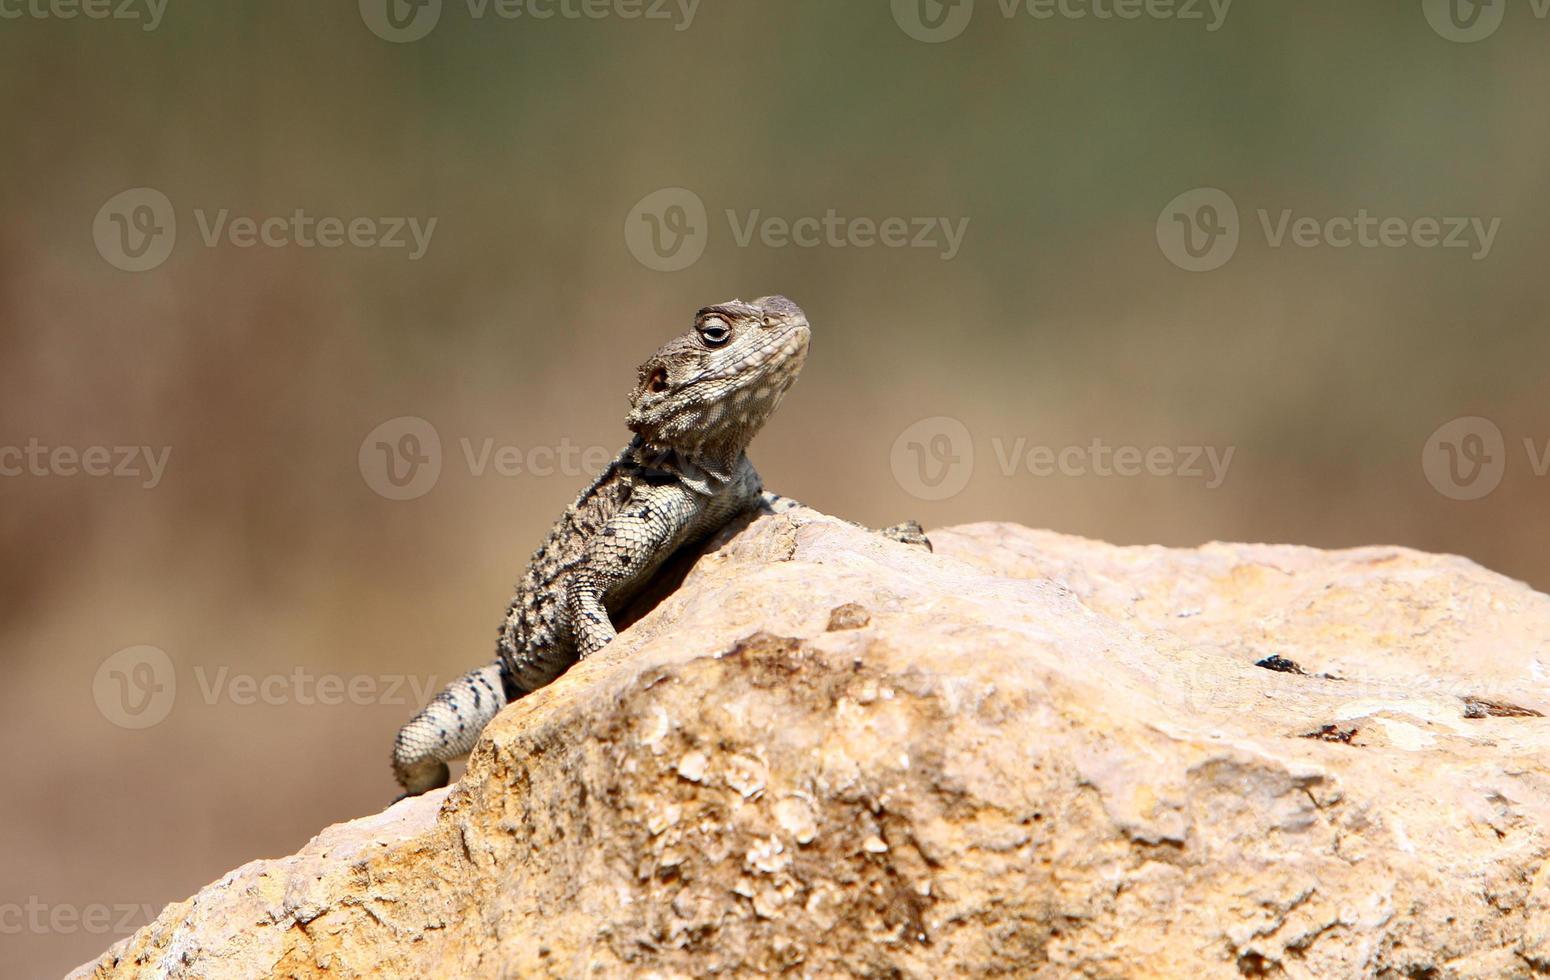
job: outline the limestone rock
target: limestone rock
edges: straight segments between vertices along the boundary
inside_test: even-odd
[[[785,971],[795,976],[1284,977],[1504,977],[1550,970],[1550,718],[1550,598],[1463,560],[1385,547],[1332,553],[1294,547],[1213,544],[1197,550],[1124,548],[1001,524],[933,531],[936,554],[895,544],[807,510],[759,520],[700,558],[682,587],[597,656],[507,710],[491,725],[458,786],[325,831],[296,856],[240,867],[77,972],[81,976],[744,976]]]

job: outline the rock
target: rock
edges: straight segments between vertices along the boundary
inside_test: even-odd
[[[458,786],[325,831],[297,855],[237,869],[77,972],[81,976],[742,976],[787,971],[795,975],[1122,977],[1504,977],[1550,969],[1550,719],[1550,599],[1463,560],[1383,547],[1331,553],[1295,547],[1214,544],[1195,550],[1124,548],[1001,524],[933,531],[936,554],[891,543],[807,510],[759,520],[700,558],[682,586],[599,655],[507,710],[491,725]]]

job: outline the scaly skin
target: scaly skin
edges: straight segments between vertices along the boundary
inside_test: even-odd
[[[395,775],[408,796],[446,785],[450,761],[467,754],[484,727],[504,705],[547,684],[615,638],[614,616],[631,603],[674,552],[700,544],[737,517],[753,509],[784,510],[795,503],[766,492],[744,452],[797,378],[809,348],[810,328],[804,312],[788,299],[776,295],[747,303],[737,300],[700,310],[690,331],[666,344],[641,366],[626,422],[635,438],[563,514],[532,559],[499,631],[497,662],[472,671],[449,686],[398,733],[393,760]],[[918,525],[909,522],[881,532],[894,539],[930,547]]]

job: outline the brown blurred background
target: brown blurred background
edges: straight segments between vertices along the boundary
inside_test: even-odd
[[[816,337],[803,379],[751,453],[770,486],[866,523],[1008,520],[1121,542],[1288,541],[1329,548],[1383,542],[1462,554],[1541,588],[1550,587],[1550,483],[1522,442],[1549,440],[1550,257],[1550,26],[1523,0],[1478,44],[1445,39],[1420,2],[1234,4],[1214,32],[1202,20],[1003,17],[1001,0],[980,0],[961,36],[935,44],[912,37],[909,0],[713,0],[669,21],[618,17],[507,20],[449,0],[425,37],[390,44],[352,2],[170,1],[153,29],[143,0],[140,20],[39,17],[49,0],[1,0],[0,120],[0,447],[171,449],[162,478],[75,475],[68,456],[0,480],[0,728],[9,756],[0,807],[0,974],[53,976],[90,957],[159,908],[252,858],[290,853],[324,825],[380,809],[395,793],[386,758],[414,692],[487,659],[509,590],[542,534],[587,478],[572,466],[546,475],[475,473],[463,447],[563,448],[617,447],[634,366],[707,302],[783,291],[808,309]],[[1258,210],[1295,215],[1501,218],[1489,256],[1448,248],[1272,247]],[[437,219],[423,258],[404,248],[205,245],[199,223],[246,216]],[[1004,474],[1019,438],[1029,445],[1232,448],[1227,477]],[[739,243],[727,215],[793,218],[967,220],[960,249]],[[1215,272],[1183,271],[1159,244],[1158,218],[1178,195],[1206,186],[1227,192],[1241,213],[1238,251]],[[1423,467],[1428,438],[1446,422],[1487,416],[1504,436],[1499,487],[1472,502],[1436,490]],[[422,497],[392,501],[374,490],[367,433],[404,415],[432,424],[441,441],[441,475]],[[686,188],[707,207],[698,262],[668,273],[639,258],[640,202],[663,188]],[[115,233],[128,254],[150,235],[136,204],[98,212],[133,187],[164,193],[178,224],[164,263],[135,273],[111,265]],[[921,499],[911,466],[938,463],[941,434],[968,483],[946,499]],[[316,703],[321,678],[357,685],[341,704]],[[961,421],[960,434],[906,428],[936,415]]]

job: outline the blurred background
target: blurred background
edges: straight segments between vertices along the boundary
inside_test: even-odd
[[[618,449],[635,366],[708,302],[785,292],[809,311],[815,340],[802,380],[750,453],[770,486],[826,511],[869,523],[1006,520],[1124,543],[1295,542],[1326,549],[1384,542],[1458,554],[1549,589],[1550,119],[1550,26],[1531,1],[1171,5],[1113,18],[1114,0],[1019,9],[1009,0],[634,0],[364,0],[353,2],[114,0],[100,19],[67,0],[0,1],[0,735],[8,749],[0,811],[0,975],[59,975],[235,865],[295,850],[324,825],[379,810],[397,793],[387,765],[392,735],[430,689],[491,656],[497,623],[529,555],[603,454]]]

